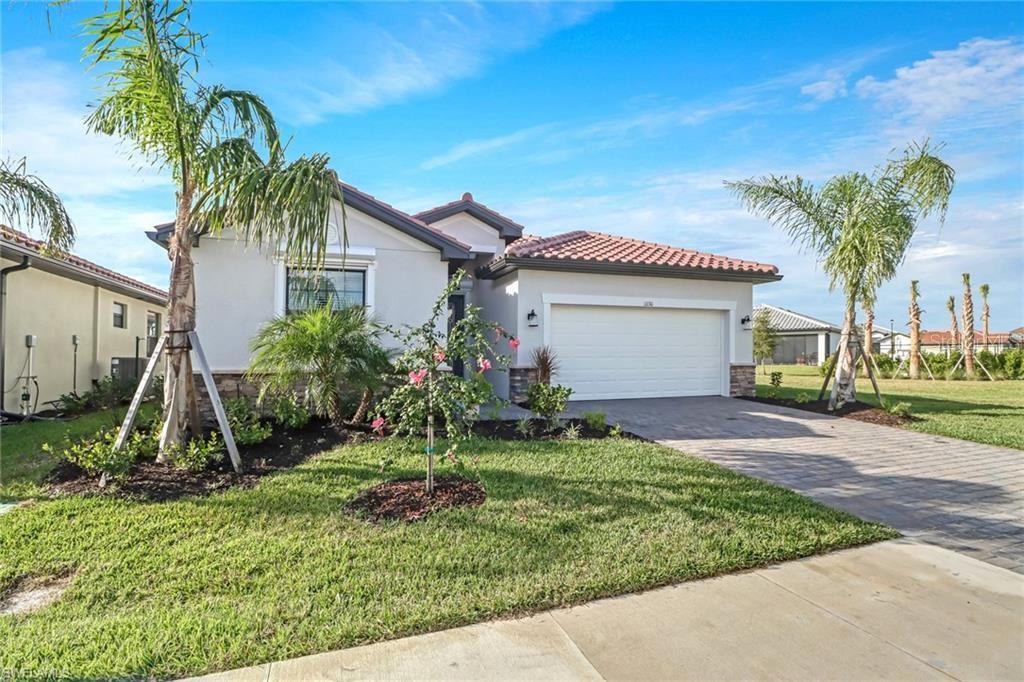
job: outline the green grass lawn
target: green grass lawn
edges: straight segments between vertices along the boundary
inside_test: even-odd
[[[481,507],[442,511],[418,523],[375,526],[343,514],[342,507],[357,492],[379,482],[381,457],[394,456],[393,477],[422,474],[423,459],[419,447],[398,440],[336,448],[288,471],[263,479],[256,487],[170,503],[141,503],[97,497],[35,501],[0,516],[0,594],[21,577],[74,571],[74,581],[58,602],[36,613],[0,617],[0,678],[51,675],[74,678],[167,677],[229,669],[614,595],[893,537],[895,532],[820,505],[804,497],[653,444],[617,439],[522,443],[479,440],[462,451],[480,455],[480,472],[489,497]]]
[[[914,416],[921,420],[907,425],[909,429],[982,443],[1024,449],[1024,381],[965,381],[884,379],[879,381],[881,393],[889,401],[911,403]],[[779,397],[792,398],[801,392],[815,400],[823,380],[816,367],[781,365],[768,367],[767,371],[778,370],[784,373],[783,387],[779,392]],[[870,381],[865,377],[857,380],[858,399],[866,403],[877,404]],[[770,376],[757,369],[757,388],[759,397],[766,395]]]
[[[54,466],[54,460],[40,449],[44,443],[59,444],[67,437],[78,438],[90,435],[102,428],[109,428],[121,422],[127,408],[121,407],[114,411],[103,410],[82,415],[66,421],[34,421],[0,427],[0,501],[18,498],[38,493],[37,485]],[[156,409],[155,405],[144,403],[139,418],[147,418]]]

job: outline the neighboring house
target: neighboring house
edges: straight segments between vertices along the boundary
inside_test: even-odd
[[[772,360],[773,364],[788,364],[817,365],[830,355],[838,345],[841,329],[836,325],[774,305],[760,304],[754,308],[754,315],[767,313],[769,324],[779,338]]]
[[[775,266],[588,231],[575,231],[549,237],[525,236],[521,225],[474,200],[470,193],[449,204],[411,216],[352,187],[343,185],[349,248],[343,255],[338,239],[331,245],[324,274],[345,303],[365,305],[377,318],[392,324],[421,324],[428,316],[431,305],[453,271],[463,267],[471,276],[448,304],[455,317],[470,304],[481,307],[483,317],[498,323],[521,341],[509,371],[489,370],[488,375],[500,397],[521,398],[531,379],[530,352],[542,345],[550,345],[558,355],[560,370],[555,380],[574,389],[574,399],[753,394],[752,333],[741,321],[752,313],[752,285],[781,279]],[[309,278],[279,257],[246,247],[229,234],[201,237],[194,253],[197,294],[197,329],[219,384],[229,394],[244,390],[239,377],[248,365],[250,340],[265,321],[306,304]],[[164,224],[149,234],[154,241],[165,245],[174,226]]]
[[[952,332],[948,330],[934,331],[921,331],[921,351],[927,353],[939,353],[948,355],[955,351],[961,350],[961,338],[953,340]],[[987,346],[983,343],[984,337],[982,331],[974,330],[974,346],[976,351],[987,349],[992,352],[1000,352],[1005,349],[1020,346],[1013,336],[1013,332],[990,332]]]
[[[72,391],[85,392],[97,380],[109,375],[127,378],[136,374],[136,356],[142,366],[159,333],[167,297],[165,292],[74,255],[58,257],[45,254],[44,244],[6,226],[0,226],[0,267],[7,269],[5,298],[2,311],[3,345],[2,352],[3,410],[21,412],[24,377],[29,375],[29,411],[47,409],[46,403]],[[9,270],[28,258],[28,269]]]
[[[877,354],[881,354],[890,355],[899,359],[905,359],[909,357],[910,349],[910,339],[909,334],[902,332],[893,332],[885,331],[880,333],[876,332],[875,336],[874,351]]]

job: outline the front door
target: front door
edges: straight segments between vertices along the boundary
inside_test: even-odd
[[[448,308],[449,314],[448,329],[449,333],[455,323],[463,319],[465,314],[465,294],[452,294],[448,300]],[[461,377],[464,376],[464,363],[462,359],[452,359],[451,364],[454,374]]]

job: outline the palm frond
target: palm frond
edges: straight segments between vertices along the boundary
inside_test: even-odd
[[[836,227],[830,217],[830,212],[813,186],[798,176],[794,178],[770,175],[761,178],[725,183],[726,187],[750,210],[783,230],[796,242],[808,249],[818,251],[820,247],[833,241]]]
[[[0,216],[14,227],[24,227],[30,231],[39,229],[50,250],[60,253],[71,250],[75,239],[75,228],[70,216],[58,195],[37,176],[28,173],[25,158],[17,162],[0,161]]]

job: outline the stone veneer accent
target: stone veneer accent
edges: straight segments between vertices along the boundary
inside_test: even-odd
[[[537,382],[537,370],[533,367],[511,367],[509,370],[509,398],[514,403],[522,403],[526,402],[530,386]]]
[[[730,397],[754,397],[756,394],[755,378],[756,365],[752,363],[735,363],[730,366]]]
[[[259,388],[251,382],[246,380],[243,373],[220,373],[214,372],[213,377],[222,401],[226,401],[235,398],[244,397],[255,405],[259,392]],[[195,387],[201,415],[204,421],[211,422],[215,421],[215,417],[201,373],[194,373]]]

